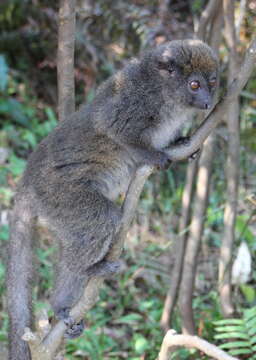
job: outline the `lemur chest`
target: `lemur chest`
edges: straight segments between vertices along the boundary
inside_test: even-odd
[[[179,137],[182,130],[185,124],[188,120],[188,115],[186,112],[182,113],[176,113],[175,118],[173,115],[173,111],[166,109],[162,109],[160,113],[160,121],[158,125],[152,130],[151,139],[153,147],[160,150],[166,147],[173,141]]]
[[[101,182],[103,186],[101,190],[104,196],[113,201],[117,199],[120,194],[126,194],[127,190],[136,170],[135,162],[126,157],[121,157],[120,161],[117,162],[114,167],[106,169],[100,174]]]

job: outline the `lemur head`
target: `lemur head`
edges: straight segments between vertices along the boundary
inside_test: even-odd
[[[154,70],[155,75],[160,78],[163,85],[163,91],[177,103],[184,107],[192,107],[207,110],[212,106],[215,92],[218,85],[218,61],[216,56],[211,48],[200,40],[176,40],[159,46],[151,52],[149,58]]]

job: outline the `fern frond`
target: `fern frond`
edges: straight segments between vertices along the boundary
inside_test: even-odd
[[[213,322],[214,325],[220,325],[218,326],[225,325],[230,325],[235,324],[239,325],[243,324],[243,320],[241,319],[237,319],[227,318],[229,319],[224,319]]]
[[[229,354],[233,356],[242,355],[250,355],[250,360],[256,360],[256,307],[252,307],[254,308],[243,310],[243,318],[239,319],[225,319],[214,322],[216,334],[214,338],[216,339],[225,341],[225,343],[221,344],[219,348],[228,350]],[[227,339],[232,339],[228,342]]]
[[[251,342],[245,341],[232,341],[234,342],[225,343],[220,345],[219,347],[222,349],[231,349],[238,348],[247,347],[249,348],[251,344],[249,343]]]

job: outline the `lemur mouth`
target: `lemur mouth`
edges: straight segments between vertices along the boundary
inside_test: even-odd
[[[208,102],[204,102],[206,103],[191,103],[191,106],[198,109],[207,111],[207,110],[211,109],[212,105],[212,103]]]

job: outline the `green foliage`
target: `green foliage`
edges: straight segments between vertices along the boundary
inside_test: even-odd
[[[2,343],[2,344],[7,342],[7,334],[8,320],[7,313],[1,313],[1,319],[0,336],[0,343]]]
[[[192,6],[192,10],[194,13],[198,13],[202,11],[202,9],[204,6],[205,1],[201,0],[193,0],[191,6]]]
[[[250,219],[250,217],[246,214],[241,214],[243,215],[238,215],[236,219],[235,229],[237,234],[240,239],[241,240],[245,240],[253,249],[255,246],[255,237],[251,230],[248,226],[248,222]]]
[[[5,270],[5,269],[4,265],[0,262],[0,296],[3,293],[4,287]]]
[[[14,27],[20,26],[24,23],[25,19],[25,8],[26,8],[29,1],[28,0],[24,0],[21,2],[18,0],[11,0],[7,1],[3,1],[0,5],[0,30],[9,30]]]
[[[9,205],[14,192],[8,185],[10,178],[16,181],[21,175],[25,169],[26,163],[25,159],[32,150],[38,143],[44,137],[56,126],[57,122],[55,114],[51,107],[45,105],[38,106],[38,99],[32,96],[26,82],[23,82],[18,73],[10,72],[8,77],[9,69],[4,57],[0,54],[0,91],[1,95],[0,100],[0,137],[1,147],[7,150],[8,154],[7,159],[3,164],[0,164],[0,202],[6,206]]]
[[[56,252],[56,248],[52,247],[48,247],[47,249],[43,250],[39,248],[38,248],[36,252],[40,265],[38,269],[39,273],[40,281],[40,292],[43,292],[47,290],[50,291],[53,287],[53,256]]]
[[[57,120],[53,110],[48,106],[44,106],[43,111],[37,107],[38,100],[29,96],[29,91],[27,88],[27,84],[20,85],[20,79],[15,76],[10,76],[8,86],[3,93],[3,95],[0,100],[0,114],[1,118],[0,122],[0,126],[2,126],[2,136],[7,144],[11,144],[15,146],[16,152],[23,154],[25,150],[33,149],[41,139],[47,135],[56,126]],[[22,101],[17,99],[22,97]]]
[[[228,319],[220,320],[215,322],[215,329],[218,333],[214,339],[226,341],[219,347],[229,352],[232,356],[250,355],[250,360],[256,359],[256,307],[252,307],[254,308],[244,310],[242,319]]]
[[[105,358],[103,354],[108,354],[108,358],[115,359],[119,359],[115,355],[115,351],[112,351],[115,349],[116,345],[115,341],[110,337],[102,333],[95,335],[95,328],[92,328],[85,331],[82,338],[76,340],[70,341],[67,347],[67,354],[72,354],[70,357],[68,356],[69,359],[73,359],[77,354],[78,358],[80,354],[83,356],[86,354],[92,360],[100,360]],[[114,356],[110,356],[113,354]]]
[[[251,304],[255,303],[256,299],[256,291],[254,286],[249,285],[245,284],[240,284],[239,287],[247,302],[247,303]]]

